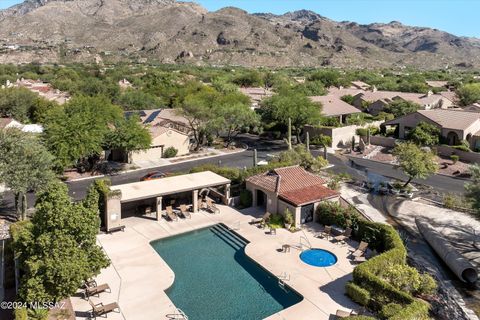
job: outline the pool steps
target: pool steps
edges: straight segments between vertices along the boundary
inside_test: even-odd
[[[238,236],[224,225],[223,224],[219,224],[210,228],[211,231],[216,235],[235,249],[238,250],[243,249],[248,243],[248,242]]]

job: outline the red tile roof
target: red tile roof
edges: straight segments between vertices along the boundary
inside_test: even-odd
[[[312,186],[292,191],[285,192],[280,194],[280,198],[284,200],[297,206],[299,206],[315,202],[320,201],[339,196],[339,193],[326,187],[319,185],[321,186]]]
[[[14,120],[11,118],[0,118],[0,129],[3,129],[4,128]]]
[[[251,183],[266,191],[278,193],[279,197],[287,201],[296,205],[304,204],[330,198],[339,194],[338,193],[323,186],[325,182],[323,179],[309,172],[298,166],[278,168],[266,173],[261,174],[248,178],[247,182]]]

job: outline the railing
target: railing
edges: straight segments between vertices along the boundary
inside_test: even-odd
[[[290,281],[291,277],[290,278],[290,274],[288,274],[285,272],[283,272],[283,273],[277,276],[280,281]]]
[[[301,230],[303,234],[304,235],[300,237],[300,246],[303,250],[303,244],[302,240],[303,238],[306,242],[306,244],[307,248],[311,249],[312,247],[312,246],[304,230],[302,228]]]
[[[180,320],[188,320],[188,316],[179,308],[176,308],[174,312],[174,313],[165,315],[167,318],[173,320],[175,319]]]

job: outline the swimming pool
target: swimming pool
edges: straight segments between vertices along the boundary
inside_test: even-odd
[[[298,294],[287,287],[281,287],[278,283],[278,279],[262,268],[247,256],[244,251],[247,242],[229,230],[222,224],[211,227],[168,238],[155,241],[150,243],[156,251],[167,263],[175,273],[174,285],[165,292],[177,307],[183,310],[190,320],[217,319],[262,319],[293,305],[304,299]]]
[[[326,267],[334,265],[337,261],[337,257],[332,253],[326,250],[320,249],[310,249],[303,251],[300,255],[300,259],[305,263],[313,266],[320,267]]]

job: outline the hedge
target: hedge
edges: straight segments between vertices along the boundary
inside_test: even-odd
[[[351,293],[351,297],[354,301],[378,311],[388,304],[398,304],[402,306],[401,312],[386,318],[392,320],[424,319],[428,319],[428,312],[429,308],[427,304],[421,301],[416,299],[408,293],[398,289],[393,286],[379,277],[377,275],[388,266],[394,264],[404,265],[406,262],[407,251],[399,235],[393,227],[388,225],[364,221],[359,221],[359,228],[356,235],[360,240],[367,240],[366,237],[375,237],[374,241],[369,247],[377,250],[382,253],[357,266],[353,272],[353,280],[354,284],[369,292],[370,298],[366,304],[365,295],[358,296],[359,292],[364,292],[352,288],[352,286],[347,285],[347,294]]]
[[[368,305],[371,299],[369,291],[359,286],[352,282],[348,282],[346,286],[346,292],[349,297],[354,301],[364,306]]]
[[[359,315],[355,316],[350,316],[346,318],[343,319],[350,320],[374,320],[377,318],[367,316]]]

